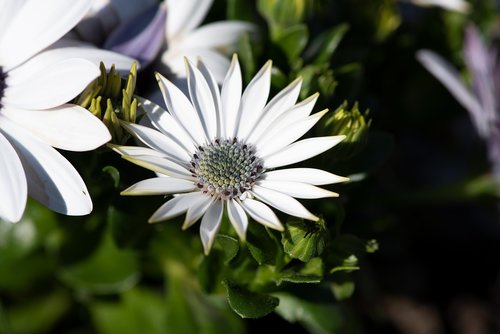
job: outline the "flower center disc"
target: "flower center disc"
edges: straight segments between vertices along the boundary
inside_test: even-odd
[[[0,110],[3,106],[2,103],[2,99],[4,95],[4,91],[6,87],[5,78],[6,80],[7,75],[8,74],[4,73],[3,69],[0,65]]]
[[[202,147],[199,147],[191,160],[192,172],[194,176],[198,178],[197,187],[203,192],[211,196],[225,200],[241,196],[246,191],[252,188],[255,182],[263,172],[262,160],[255,156],[255,148],[251,145],[240,142],[235,138],[233,139],[216,139],[211,143]]]

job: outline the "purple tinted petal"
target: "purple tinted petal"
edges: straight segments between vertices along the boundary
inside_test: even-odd
[[[498,117],[496,111],[497,104],[495,90],[494,74],[496,50],[489,50],[482,40],[478,30],[473,24],[467,26],[465,33],[464,52],[465,60],[467,67],[471,74],[473,79],[473,88],[482,107],[483,112],[482,116],[487,124],[491,125],[497,121]]]
[[[123,23],[112,33],[104,44],[104,48],[116,51],[139,60],[142,66],[149,64],[158,54],[165,40],[165,35],[166,13],[164,7],[159,5],[155,5],[143,13],[130,20]]]

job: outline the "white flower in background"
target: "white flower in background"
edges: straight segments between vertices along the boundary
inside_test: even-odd
[[[442,57],[430,50],[420,50],[417,54],[417,58],[428,71],[442,83],[455,98],[469,113],[473,123],[480,137],[486,141],[488,154],[496,181],[500,182],[500,65],[498,57],[498,49],[484,41],[479,31],[475,25],[469,23],[466,27],[464,37],[463,54],[465,63],[469,76],[469,80],[465,80],[457,69]]]
[[[94,44],[99,46],[103,46],[106,39],[120,25],[130,21],[134,21],[137,16],[158,5],[158,0],[92,0],[91,8],[83,19],[75,27],[71,33],[76,35],[71,36]]]
[[[25,208],[28,194],[52,210],[69,215],[87,215],[92,209],[92,203],[85,185],[77,171],[55,148],[74,151],[84,151],[94,149],[110,140],[110,133],[100,121],[83,108],[67,103],[83,90],[99,73],[98,68],[90,61],[73,57],[75,52],[65,52],[57,49],[42,51],[58,40],[76,24],[89,8],[90,2],[86,0],[26,0],[0,0],[0,199],[0,219],[12,222],[20,221]],[[95,55],[95,51],[80,49],[80,55],[90,54]]]
[[[93,9],[90,13],[75,29],[75,33],[67,37],[79,39],[127,55],[136,59],[144,66],[150,64],[162,51],[161,62],[166,67],[171,79],[185,78],[184,57],[193,60],[200,56],[212,72],[218,82],[222,83],[230,62],[227,56],[236,50],[236,44],[242,33],[254,31],[256,27],[249,23],[237,21],[225,21],[215,22],[199,27],[212,5],[213,0],[166,0],[159,4],[154,0],[93,0]]]
[[[229,66],[230,62],[227,56],[235,51],[237,42],[242,33],[253,31],[256,27],[246,22],[232,21],[223,21],[210,23],[199,27],[212,5],[213,0],[185,0],[181,1],[171,0],[165,0],[167,17],[166,24],[166,50],[161,57],[162,62],[166,65],[172,73],[180,77],[185,77],[184,56],[194,62],[199,56],[210,70],[218,83],[222,83]]]
[[[316,186],[346,181],[348,179],[318,169],[308,168],[273,169],[306,160],[327,150],[339,143],[346,136],[315,137],[295,142],[317,123],[327,110],[310,115],[319,94],[314,95],[297,104],[302,79],[297,79],[266,104],[270,91],[271,62],[266,63],[242,93],[242,79],[238,61],[235,55],[220,91],[214,76],[200,60],[197,67],[187,60],[187,75],[189,99],[176,86],[158,73],[157,77],[167,108],[168,112],[146,100],[142,101],[150,121],[157,129],[124,122],[124,127],[149,148],[129,146],[112,146],[116,151],[132,162],[156,172],[159,176],[141,181],[123,191],[123,195],[175,195],[152,215],[149,222],[159,222],[186,213],[183,228],[187,228],[201,218],[200,234],[206,255],[210,251],[221,222],[224,208],[226,208],[229,219],[240,238],[245,239],[248,222],[248,215],[261,224],[277,230],[283,230],[283,226],[269,206],[291,215],[314,221],[319,219],[294,198],[308,198],[337,197],[335,193]]]
[[[435,6],[440,7],[447,10],[459,12],[464,13],[468,13],[470,10],[470,5],[467,1],[463,0],[402,0],[404,1],[408,1],[416,5],[426,7]]]

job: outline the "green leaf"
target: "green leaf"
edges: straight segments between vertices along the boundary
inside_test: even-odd
[[[212,293],[220,286],[221,277],[221,273],[228,264],[238,255],[239,249],[239,241],[236,239],[227,235],[219,234],[216,238],[215,244],[209,256],[204,256],[197,270],[197,274],[201,287],[205,292]]]
[[[241,319],[234,314],[229,307],[223,296],[208,295],[201,293],[195,281],[188,275],[176,276],[177,274],[167,276],[166,322],[168,326],[168,333],[194,333],[201,334],[238,333],[244,333],[244,328]]]
[[[333,334],[340,333],[345,334],[346,321],[339,306],[326,303],[312,302],[300,299],[298,297],[284,293],[277,293],[275,294],[280,300],[280,304],[275,311],[286,320],[292,323],[299,322],[312,334]]]
[[[219,249],[223,252],[224,258],[224,263],[227,264],[234,258],[235,258],[239,251],[240,247],[238,239],[232,237],[227,235],[220,234],[216,236],[215,249]]]
[[[59,273],[61,280],[70,286],[85,293],[92,293],[103,294],[121,292],[135,285],[139,278],[139,264],[138,259],[135,253],[131,251],[118,249],[112,239],[111,234],[108,230],[101,241],[101,243],[94,253],[88,258],[82,261],[64,268]]]
[[[262,225],[258,224],[249,224],[247,232],[247,245],[250,252],[253,257],[260,265],[265,264],[275,264],[278,252],[278,248],[276,243],[270,236]]]
[[[274,66],[273,66],[271,70],[271,76],[272,86],[278,89],[281,89],[285,87],[289,82],[288,77],[278,68]]]
[[[285,224],[286,228],[282,236],[282,242],[285,252],[293,258],[299,259],[304,262],[308,262],[312,258],[321,255],[325,247],[328,234],[326,228],[324,220],[321,219],[317,222],[305,221],[301,219],[292,218]]]
[[[310,45],[304,53],[304,59],[314,59],[312,63],[319,65],[325,63],[329,63],[333,54],[349,29],[349,25],[344,23],[323,32],[321,34],[314,38]]]
[[[223,282],[223,283],[227,291],[227,298],[230,306],[237,314],[243,318],[260,318],[272,312],[279,304],[279,299],[270,295],[263,294],[250,291],[227,280]]]
[[[243,33],[238,41],[237,50],[238,48],[238,59],[241,65],[243,70],[244,79],[247,83],[251,80],[256,71],[256,64],[254,52],[254,49],[251,42],[250,35],[247,33]]]
[[[254,11],[253,10],[252,2],[245,0],[227,0],[227,12],[226,19],[229,20],[250,21],[254,21],[254,17],[250,14]]]
[[[68,311],[71,304],[71,299],[67,292],[62,290],[56,290],[47,295],[39,297],[31,297],[26,301],[15,305],[6,310],[6,313],[12,333],[21,334],[35,334],[48,333],[53,327]]]
[[[300,55],[304,49],[307,44],[308,40],[309,32],[307,26],[302,24],[292,26],[282,31],[274,38],[274,42],[278,45],[287,56],[290,63],[293,63]]]
[[[166,306],[162,294],[152,290],[147,290],[143,288],[134,288],[125,292],[121,297],[119,302],[107,302],[99,301],[93,302],[90,306],[90,310],[93,322],[101,334],[134,334],[138,333],[159,334],[168,333],[167,326],[165,308]]]
[[[31,288],[40,282],[52,276],[55,269],[55,261],[49,257],[45,250],[50,251],[53,243],[57,240],[56,215],[51,211],[36,202],[29,200],[22,220],[16,224],[7,223],[0,220],[0,290],[15,292],[25,291]]]
[[[282,282],[301,283],[318,283],[322,280],[323,276],[323,262],[321,258],[311,258],[306,264],[302,263],[286,270],[280,273],[277,283],[279,286]]]

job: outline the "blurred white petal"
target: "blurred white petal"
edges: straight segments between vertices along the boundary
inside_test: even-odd
[[[0,204],[0,220],[5,220],[13,223],[18,222],[21,218],[25,208],[27,197],[27,182],[23,167],[18,157],[16,152],[6,138],[5,138],[0,131],[0,196],[2,200]]]

